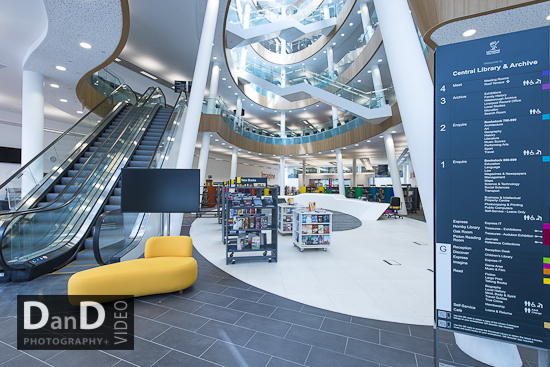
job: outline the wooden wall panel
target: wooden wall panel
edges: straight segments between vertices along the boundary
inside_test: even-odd
[[[349,145],[371,138],[401,123],[401,119],[397,103],[392,106],[392,116],[378,125],[366,123],[352,130],[330,138],[315,142],[304,144],[286,145],[286,146],[262,143],[243,137],[234,131],[223,121],[219,115],[202,114],[199,129],[199,131],[212,132],[216,132],[225,140],[232,145],[247,150],[265,154],[287,155],[308,154],[340,148]]]

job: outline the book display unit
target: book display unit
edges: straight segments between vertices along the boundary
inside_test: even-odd
[[[285,204],[280,204],[278,207],[278,232],[283,235],[288,234],[292,234],[293,230],[293,213],[295,209],[303,208],[302,206]]]
[[[222,208],[222,226],[223,242],[226,247],[226,264],[234,264],[238,261],[245,260],[267,260],[268,262],[277,261],[277,215],[278,199],[277,190],[269,187],[271,195],[264,196],[264,187],[228,186],[224,188],[224,202]]]
[[[295,209],[293,215],[293,243],[302,251],[305,249],[321,248],[325,251],[331,246],[332,236],[332,213],[328,211],[324,210],[309,211],[305,208]]]

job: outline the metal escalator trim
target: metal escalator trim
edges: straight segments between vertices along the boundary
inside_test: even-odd
[[[32,159],[28,162],[0,185],[0,190],[4,188],[6,184],[7,184],[14,179],[33,163],[48,150],[52,147],[59,141],[66,136],[76,127],[98,108],[112,96],[117,93],[119,89],[126,88],[130,89],[131,92],[135,94],[132,89],[128,86],[124,85],[119,85],[110,95],[106,97],[71,127],[62,134],[46,147]]]
[[[59,209],[67,206],[72,203],[83,188],[86,185],[105,158],[108,157],[110,152],[130,125],[128,124],[120,135],[103,157],[97,164],[93,170],[88,176],[86,180],[67,202],[55,208],[50,208],[44,207],[37,209],[33,209],[17,213],[15,216],[4,222],[0,228],[0,266],[7,270],[25,270],[20,268],[14,268],[6,263],[1,245],[3,241],[7,227],[16,219],[28,214],[47,212]],[[142,108],[147,105],[149,98],[157,88],[150,87],[144,95],[146,95],[148,90],[152,89],[151,95],[147,98],[147,102],[144,102],[135,116],[137,116]],[[78,238],[78,243],[82,236],[78,233],[73,236],[73,238]],[[73,247],[77,243],[73,243],[68,247]],[[59,194],[58,198],[61,197],[64,192]],[[75,175],[76,178],[79,175]]]

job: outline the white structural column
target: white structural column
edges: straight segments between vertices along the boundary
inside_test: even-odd
[[[286,137],[286,116],[285,111],[283,111],[281,112],[280,121],[280,128],[281,138]]]
[[[342,154],[341,149],[337,149],[335,150],[336,154],[337,167],[338,181],[339,192],[341,195],[345,195],[345,189],[344,178],[343,169]]]
[[[237,99],[236,106],[235,119],[235,124],[238,125],[241,119],[242,111],[242,101],[240,97],[238,97]]]
[[[339,121],[338,120],[338,109],[336,107],[332,107],[332,127],[335,128],[337,127]]]
[[[250,27],[250,14],[251,8],[250,4],[246,3],[244,7],[243,22],[243,29],[246,29]]]
[[[404,184],[410,184],[410,165],[408,162],[403,164],[403,170]]]
[[[433,223],[434,218],[433,207],[433,172],[434,168],[433,145],[434,102],[433,95],[433,85],[418,38],[407,0],[374,0],[387,58],[409,148],[422,203],[431,238],[433,238]],[[519,353],[516,346],[455,333],[457,343],[462,350],[477,359],[483,359],[484,363],[496,366],[507,366],[509,362],[519,358]]]
[[[402,215],[407,215],[406,205],[402,188],[397,162],[393,137],[390,133],[386,132],[383,136],[384,136],[384,140],[390,173],[392,181],[394,196],[399,197],[401,204],[401,209],[397,212]]]
[[[377,64],[373,64],[371,67],[373,83],[374,88],[378,106],[384,106],[386,105],[385,96],[383,90],[383,85],[380,70]]]
[[[215,114],[215,107],[218,89],[219,80],[220,66],[219,62],[214,62],[212,67],[211,78],[210,82],[209,95],[207,107],[207,114]]]
[[[210,132],[202,132],[202,140],[200,153],[199,158],[198,167],[200,171],[200,185],[205,185],[206,172],[209,152],[210,138]]]
[[[22,129],[21,154],[22,166],[31,160],[43,150],[44,146],[44,78],[42,74],[33,71],[23,70],[22,93]],[[22,198],[43,178],[43,157],[39,157],[24,173],[22,179],[22,191],[21,196]]]
[[[367,3],[366,1],[362,3],[361,3],[360,7],[362,24],[365,36],[366,35],[367,35],[367,39],[371,39],[370,38],[374,32],[371,24],[370,23],[370,16]]]
[[[218,13],[219,4],[219,0],[208,0],[201,35],[196,61],[193,78],[193,87],[191,91],[188,103],[188,107],[183,128],[181,144],[177,162],[177,168],[190,169],[193,165],[193,160],[198,133],[203,102],[204,92],[206,86],[215,31]]]
[[[353,158],[352,163],[352,178],[351,185],[352,187],[356,187],[356,175],[357,167],[356,160],[357,159]]]
[[[334,62],[333,51],[332,47],[328,47],[327,50],[327,63],[329,76],[332,80],[334,77]]]
[[[237,176],[237,167],[238,151],[238,147],[234,146],[233,148],[231,162],[230,175],[230,179],[235,179]]]
[[[306,164],[305,160],[303,160],[302,165],[302,169],[303,175],[302,173],[303,179],[303,185],[301,186],[307,186],[306,183]]]
[[[285,171],[285,157],[286,156],[282,155],[280,157],[280,182],[279,184],[280,188],[279,195],[284,195],[285,193],[286,178]]]

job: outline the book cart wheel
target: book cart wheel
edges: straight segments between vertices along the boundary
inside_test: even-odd
[[[270,257],[268,261],[270,264],[272,261],[272,259]]]
[[[235,264],[236,263],[235,260],[232,260],[231,264]]]
[[[266,256],[267,255],[267,251],[264,251],[263,256]]]
[[[234,253],[232,251],[232,254],[231,252],[229,256],[232,257],[233,257]]]
[[[300,251],[303,252],[305,250],[302,248],[300,248]]]
[[[326,252],[327,250],[327,248],[322,249]]]

